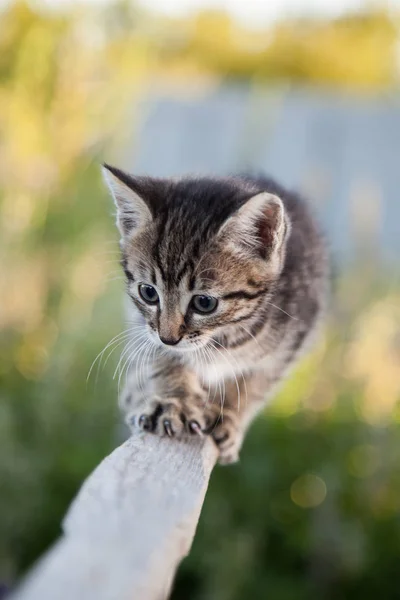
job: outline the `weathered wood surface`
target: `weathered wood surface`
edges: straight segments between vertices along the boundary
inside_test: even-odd
[[[185,441],[162,439],[152,435],[139,434],[131,438],[106,458],[86,480],[64,519],[62,537],[39,562],[12,596],[16,600],[162,600],[168,596],[177,565],[190,549],[211,472],[216,460],[216,449],[210,439],[196,439]]]

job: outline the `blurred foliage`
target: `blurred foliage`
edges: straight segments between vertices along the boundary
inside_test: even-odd
[[[112,380],[117,353],[85,383],[95,355],[123,328],[117,239],[110,208],[100,180],[98,164],[102,156],[122,149],[135,128],[136,102],[151,76],[213,75],[223,77],[286,79],[368,89],[389,87],[398,81],[394,67],[395,37],[393,22],[382,12],[325,23],[282,23],[272,31],[247,32],[223,15],[206,13],[184,22],[162,21],[123,1],[99,10],[75,8],[63,13],[35,9],[25,2],[15,2],[3,11],[0,35],[0,528],[0,580],[13,581],[58,535],[61,517],[84,477],[117,443],[116,386]],[[398,598],[395,571],[400,550],[399,320],[399,286],[388,289],[389,275],[373,286],[369,274],[358,267],[339,280],[335,308],[325,344],[303,364],[277,400],[255,424],[247,440],[240,465],[214,472],[192,554],[185,562],[177,579],[174,598],[240,599],[248,592],[254,598],[374,598],[379,592],[385,599]]]
[[[63,509],[86,474],[115,443],[115,389],[109,376],[86,388],[86,378],[91,362],[111,332],[121,328],[120,298],[104,288],[111,271],[117,269],[118,244],[111,217],[112,207],[103,190],[98,163],[104,145],[112,152],[114,132],[131,114],[137,92],[145,80],[148,63],[148,47],[135,29],[136,15],[123,4],[112,6],[105,14],[73,12],[67,16],[32,9],[28,4],[20,2],[8,6],[3,15],[0,36],[0,290],[0,514],[0,564],[3,577],[11,578],[33,560],[57,534]]]
[[[162,64],[176,69],[181,64],[185,74],[195,65],[199,71],[204,71],[231,78],[242,79],[256,78],[260,80],[297,82],[347,88],[355,90],[369,90],[386,89],[398,82],[399,71],[398,56],[398,24],[394,17],[385,12],[374,11],[351,15],[332,21],[307,20],[285,21],[267,30],[248,30],[230,18],[225,12],[202,12],[190,20],[172,24],[166,28],[164,24],[159,26],[155,42],[162,50],[161,56]]]

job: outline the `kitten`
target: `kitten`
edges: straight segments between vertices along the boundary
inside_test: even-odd
[[[126,389],[120,401],[128,424],[163,436],[211,435],[219,448],[219,463],[236,462],[247,427],[302,352],[323,315],[328,287],[328,260],[324,243],[309,210],[300,198],[282,188],[270,179],[245,177],[161,179],[131,176],[116,168],[104,164],[103,174],[117,206],[117,223],[121,236],[122,264],[127,280],[128,314],[132,335],[129,347],[131,362]]]

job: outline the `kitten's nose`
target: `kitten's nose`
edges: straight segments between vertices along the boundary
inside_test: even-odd
[[[170,338],[168,339],[160,336],[160,340],[163,341],[161,342],[167,345],[177,345],[182,338],[182,337],[175,339]]]

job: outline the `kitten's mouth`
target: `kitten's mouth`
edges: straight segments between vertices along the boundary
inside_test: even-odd
[[[175,349],[179,352],[185,353],[192,353],[196,351],[196,349],[198,349],[203,346],[199,344],[199,345],[193,343],[189,343],[181,346]]]
[[[164,340],[154,331],[149,330],[150,337],[158,346],[175,354],[184,354],[193,353],[197,350],[201,349],[207,345],[208,340],[203,340],[198,338],[194,341],[186,338],[182,338],[173,343]]]
[[[203,346],[203,344],[196,344],[192,342],[187,342],[183,341],[178,344],[173,346],[169,345],[169,346],[161,343],[161,344],[164,348],[169,350],[177,354],[181,353],[183,354],[192,353],[196,351],[196,349],[197,349]]]
[[[182,339],[177,344],[173,345],[165,345],[160,339],[159,343],[163,348],[172,352],[175,354],[186,354],[193,353],[202,348],[206,345],[206,342],[199,342],[198,340],[195,342]]]

